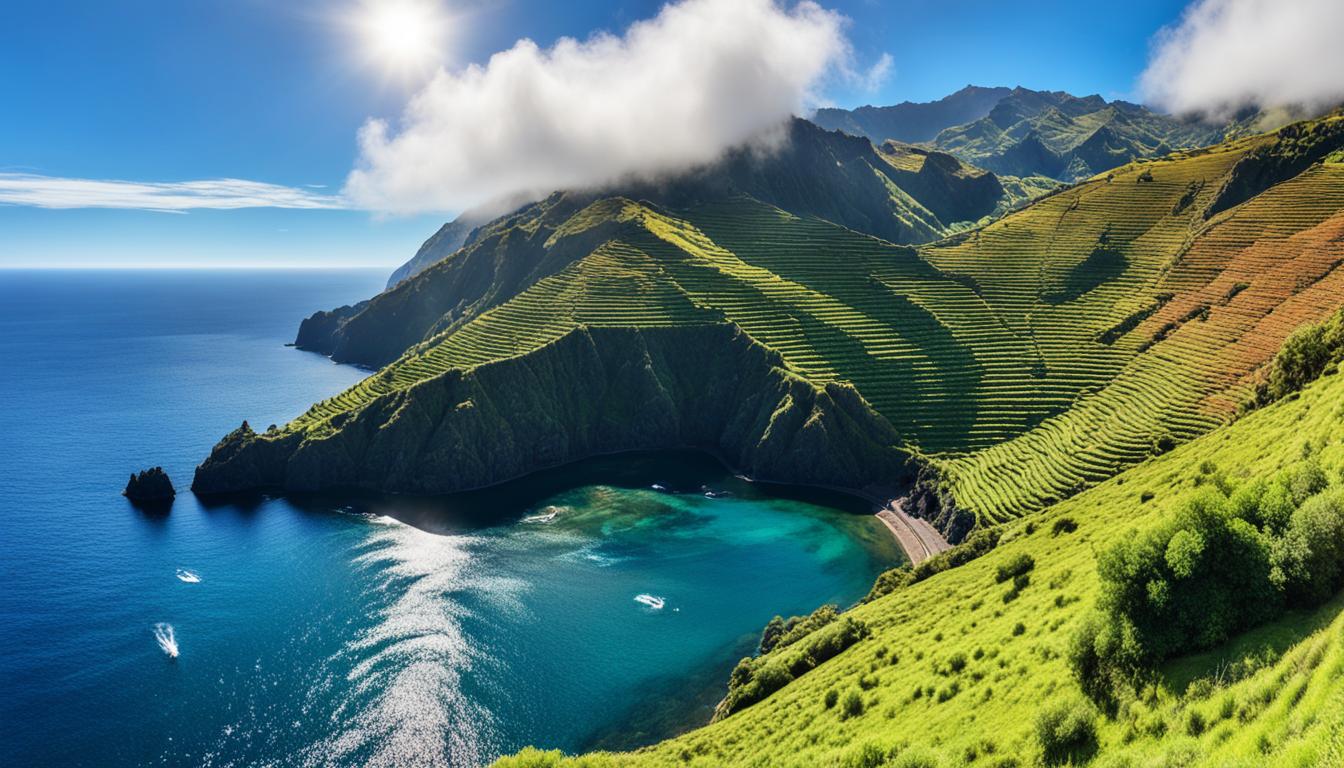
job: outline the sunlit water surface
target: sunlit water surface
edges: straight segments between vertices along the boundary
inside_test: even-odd
[[[441,499],[261,496],[208,507],[184,492],[165,516],[136,511],[117,494],[131,469],[162,464],[182,491],[213,441],[247,417],[257,426],[284,421],[361,378],[361,371],[285,347],[304,314],[373,294],[384,276],[377,272],[0,272],[0,646],[0,764],[175,765],[477,765],[527,744],[570,749],[637,746],[706,720],[730,669],[772,615],[805,612],[824,602],[851,603],[900,555],[863,505],[843,496],[749,485],[698,454],[668,454],[607,458],[547,472],[493,490]]]

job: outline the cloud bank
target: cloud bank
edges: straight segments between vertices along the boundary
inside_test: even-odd
[[[294,209],[338,209],[350,207],[341,197],[290,187],[237,179],[223,179],[162,183],[51,177],[31,174],[0,173],[0,205],[15,205],[53,209],[98,208],[183,212],[195,209],[281,208]]]
[[[1344,48],[1339,31],[1344,28],[1344,3],[1339,0],[1196,0],[1187,10],[1178,24],[1158,34],[1148,67],[1141,76],[1140,89],[1147,100],[1173,112],[1201,114],[1221,119],[1244,107],[1294,107],[1317,112],[1344,101]]]
[[[345,187],[345,194],[358,206],[391,213],[461,210],[481,202],[526,192],[543,194],[555,189],[592,187],[628,177],[647,177],[716,160],[726,149],[752,141],[818,101],[817,89],[831,76],[857,83],[876,82],[891,69],[888,57],[866,74],[852,71],[844,17],[807,0],[787,7],[772,0],[682,0],[664,6],[655,18],[637,23],[620,36],[600,33],[584,41],[565,38],[546,50],[525,39],[487,61],[455,73],[440,71],[408,105],[397,129],[382,120],[369,121],[359,133],[360,158]]]

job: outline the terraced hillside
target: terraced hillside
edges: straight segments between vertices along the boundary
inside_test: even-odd
[[[779,367],[815,386],[850,386],[892,430],[888,453],[913,456],[937,470],[942,501],[989,523],[1036,511],[1229,420],[1252,386],[1256,373],[1295,325],[1318,318],[1342,302],[1344,167],[1328,159],[1344,141],[1344,119],[1337,117],[1212,148],[1129,165],[1072,187],[980,229],[922,248],[903,247],[814,216],[798,216],[741,193],[680,197],[676,207],[616,196],[582,205],[564,195],[496,224],[477,246],[435,268],[475,287],[440,318],[408,298],[429,281],[415,279],[390,294],[430,332],[399,358],[348,392],[323,402],[276,434],[251,437],[259,445],[330,441],[353,429],[374,430],[398,416],[386,404],[415,398],[423,385],[499,362],[548,353],[574,334],[602,328],[657,329],[673,334],[729,324],[778,355]],[[462,487],[451,465],[416,485],[424,491]],[[490,466],[494,446],[483,440],[471,459]],[[880,473],[871,468],[845,474],[881,486]],[[438,449],[435,436],[406,449],[418,455]],[[485,277],[463,267],[471,259],[492,265]],[[570,386],[561,379],[540,384],[553,396]],[[950,530],[959,537],[968,523],[962,514]],[[379,478],[365,475],[360,483],[379,488]],[[478,483],[504,477],[473,472]]]
[[[944,153],[895,145],[878,149],[864,139],[820,128],[807,120],[795,119],[788,124],[783,144],[762,152],[760,147],[737,150],[708,167],[689,170],[676,177],[655,182],[627,182],[603,193],[566,195],[567,199],[583,201],[618,194],[675,207],[691,202],[743,194],[800,215],[816,216],[897,243],[924,243],[963,229],[1048,191],[1056,185],[1048,179],[1002,179]],[[486,223],[480,210],[466,212],[431,236],[411,260],[393,273],[389,290],[444,260],[462,246],[475,247],[500,227]],[[384,364],[406,349],[406,343],[380,360],[364,359],[312,332],[331,320],[336,324],[364,311],[365,306],[330,317],[320,312],[298,343],[348,361],[371,365]],[[533,218],[545,221],[549,201],[528,205],[519,199],[516,213],[504,219]]]
[[[705,727],[637,752],[569,757],[533,749],[496,763],[501,768],[652,766],[1008,766],[1086,764],[1116,768],[1135,766],[1329,766],[1344,762],[1344,597],[1337,595],[1319,608],[1295,610],[1200,653],[1169,661],[1136,693],[1128,694],[1109,714],[1088,705],[1070,668],[1072,637],[1093,611],[1102,587],[1095,553],[1169,520],[1184,503],[1218,485],[1234,489],[1311,464],[1338,497],[1344,460],[1344,376],[1336,372],[1301,392],[1049,508],[1036,518],[1001,527],[996,545],[986,554],[853,608],[833,622],[755,660],[756,677],[769,667],[785,684],[763,699]],[[835,648],[844,649],[813,667],[800,661],[809,648]]]

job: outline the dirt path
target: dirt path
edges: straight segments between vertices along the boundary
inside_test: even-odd
[[[912,517],[904,511],[904,499],[896,499],[876,514],[893,534],[913,565],[950,548],[949,544],[936,529],[925,520]]]

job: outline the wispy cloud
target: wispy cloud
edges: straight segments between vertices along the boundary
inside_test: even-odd
[[[97,208],[142,210],[179,213],[200,209],[228,210],[250,208],[321,209],[343,209],[351,207],[343,197],[274,184],[238,179],[220,179],[174,182],[147,182],[69,178],[17,173],[0,173],[0,204],[55,209]]]
[[[1316,111],[1344,101],[1344,48],[1338,31],[1344,26],[1344,4],[1338,0],[1194,0],[1178,24],[1158,34],[1148,67],[1141,77],[1140,88],[1145,98],[1173,111],[1223,117],[1243,107],[1295,107]]]
[[[860,84],[864,91],[871,93],[878,91],[891,77],[894,67],[894,60],[890,53],[883,52],[875,63],[858,78]]]

